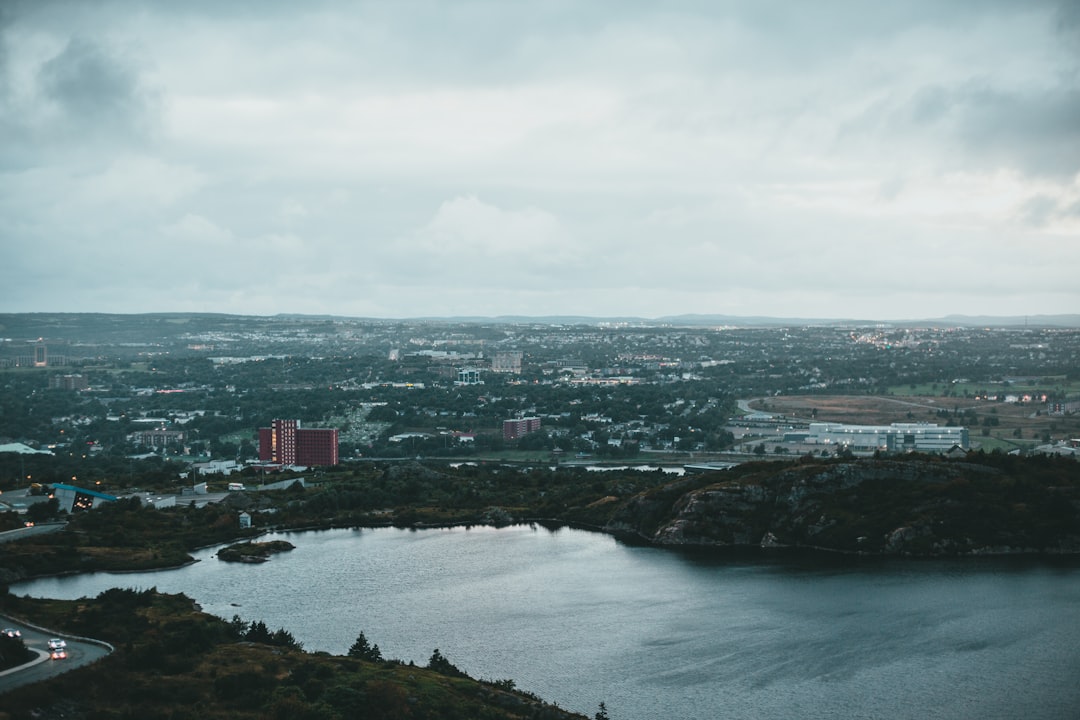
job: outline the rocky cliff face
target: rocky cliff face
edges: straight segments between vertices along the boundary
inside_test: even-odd
[[[730,480],[720,473],[704,479],[689,478],[630,499],[613,514],[606,528],[615,532],[632,533],[659,545],[801,547],[870,554],[933,555],[1025,552],[1080,553],[1080,519],[1075,482],[1060,486],[1026,480],[1002,469],[975,464],[925,460],[866,460],[829,464],[813,463],[774,469],[764,465]]]

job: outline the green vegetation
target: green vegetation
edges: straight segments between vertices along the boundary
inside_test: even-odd
[[[277,540],[268,542],[247,542],[234,544],[221,549],[216,553],[219,560],[230,562],[260,563],[268,560],[272,554],[290,551],[295,548],[290,542]]]
[[[1080,553],[1080,468],[1074,460],[1045,457],[1024,458],[993,453],[970,455],[960,462],[922,455],[895,459],[819,460],[804,458],[790,465],[749,463],[722,474],[687,479],[647,492],[615,507],[605,526],[621,528],[662,544],[717,546],[757,546],[769,537],[769,544],[844,552],[925,556],[1000,553]]]
[[[347,655],[350,657],[373,662],[382,661],[383,659],[381,652],[377,644],[371,644],[368,640],[362,631],[349,649]]]
[[[323,473],[317,486],[270,492],[232,494],[226,502],[199,508],[190,505],[161,509],[142,506],[136,498],[105,504],[92,511],[73,514],[67,528],[60,532],[37,535],[5,545],[0,558],[0,584],[41,575],[100,570],[142,570],[177,566],[190,561],[190,550],[241,538],[251,538],[269,529],[395,525],[504,524],[520,520],[589,521],[599,507],[667,480],[661,472],[616,471],[594,474],[582,468],[549,469],[499,465],[471,465],[435,469],[415,462],[382,466],[369,465]],[[225,552],[225,557],[261,555],[268,547],[254,542]],[[237,514],[243,509],[251,513],[254,527],[241,530]]]
[[[977,436],[976,440],[982,450],[992,453],[996,451],[1005,452],[1016,450],[1024,451],[1030,449],[1034,443],[1030,441],[1026,442],[1004,437],[998,437],[993,434],[985,436]]]
[[[669,479],[664,473],[627,470],[595,473],[579,467],[564,467],[553,471],[545,467],[490,465],[469,465],[434,468],[416,462],[367,468],[355,472],[327,474],[320,486],[293,493],[288,501],[282,502],[272,519],[277,526],[298,528],[320,525],[346,526],[385,525],[505,524],[515,521],[542,519],[574,522],[583,517],[591,517],[590,505],[627,497]]]
[[[13,582],[21,578],[70,572],[141,570],[178,566],[191,561],[189,551],[200,547],[258,534],[256,529],[240,530],[236,511],[224,504],[197,508],[190,506],[162,509],[143,507],[137,497],[103,505],[93,511],[76,513],[64,531],[38,535],[4,545],[0,560],[0,584]]]
[[[0,634],[0,671],[2,671],[23,664],[32,660],[35,656],[25,645],[23,640],[18,637],[9,637],[5,634]]]
[[[676,480],[661,471],[617,470],[593,473],[577,466],[557,468],[482,464],[435,468],[416,462],[343,468],[321,474],[318,484],[279,491],[231,494],[226,502],[201,508],[186,506],[158,510],[129,499],[74,515],[65,531],[33,536],[7,545],[0,557],[0,583],[41,575],[94,570],[136,570],[176,566],[190,561],[189,551],[199,547],[254,536],[269,529],[378,526],[420,527],[459,524],[505,525],[516,522],[566,523],[651,537],[691,493],[709,486],[756,484],[773,490],[793,481],[792,467],[804,474],[838,468],[888,467],[853,488],[825,489],[813,511],[826,516],[832,529],[815,534],[813,544],[792,529],[791,542],[844,550],[877,551],[885,534],[907,525],[932,523],[935,534],[947,539],[972,525],[962,517],[992,518],[1001,532],[979,531],[934,551],[1006,545],[1041,551],[1074,532],[1080,466],[1074,460],[1043,457],[1020,458],[993,452],[969,454],[963,461],[917,455],[878,460],[792,458],[744,464],[726,472],[688,476]],[[220,558],[250,562],[279,547],[248,542],[220,551]],[[808,515],[756,528],[746,543],[757,544],[765,533],[808,524]],[[241,531],[237,515],[243,509],[251,514],[254,527]],[[953,477],[974,478],[953,488]],[[862,535],[879,539],[853,544]],[[921,480],[908,479],[916,467]],[[924,481],[937,475],[949,481]]]
[[[13,511],[0,512],[0,532],[16,529],[23,527],[27,519]]]
[[[360,718],[367,720],[452,720],[584,719],[499,683],[486,683],[446,671],[454,666],[435,652],[443,661],[427,669],[374,657],[341,657],[305,652],[286,630],[270,632],[263,623],[228,622],[198,611],[193,601],[182,595],[163,595],[152,589],[141,591],[112,589],[92,600],[60,601],[1,596],[2,610],[71,633],[103,639],[113,644],[117,651],[99,662],[55,679],[6,692],[0,718],[15,720],[38,717],[74,716],[103,720],[140,717],[201,720],[234,719],[330,720]]]
[[[1072,460],[976,452],[961,460],[922,456],[855,460],[802,458],[747,463],[727,471],[674,478],[661,472],[617,471],[594,473],[583,469],[493,465],[435,468],[409,463],[326,472],[317,486],[262,493],[236,493],[217,506],[152,509],[128,499],[74,516],[67,530],[6,544],[0,567],[8,578],[87,569],[137,569],[185,562],[190,548],[238,537],[238,510],[251,511],[258,532],[271,526],[296,528],[353,525],[540,522],[573,523],[666,544],[698,546],[757,545],[767,536],[779,545],[871,554],[933,555],[993,552],[1080,552],[1080,467]],[[110,590],[92,601],[65,602],[0,595],[0,610],[61,631],[104,639],[118,648],[107,660],[65,676],[4,695],[8,719],[63,713],[77,706],[89,718],[157,717],[240,718],[557,718],[572,717],[516,690],[512,680],[474,681],[436,648],[424,669],[387,659],[362,631],[344,658],[306,652],[286,629],[272,630],[262,622],[224,621],[198,612],[188,598],[147,591]],[[265,551],[269,543],[242,542],[231,548],[241,558]]]
[[[965,398],[982,396],[988,394],[999,395],[1050,392],[1056,395],[1073,395],[1080,391],[1080,381],[1063,375],[1049,375],[1040,377],[1003,380],[948,382],[926,382],[888,387],[888,395],[926,397],[944,396]]]

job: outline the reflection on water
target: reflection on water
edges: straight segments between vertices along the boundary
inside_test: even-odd
[[[601,700],[618,719],[802,717],[963,718],[1076,718],[1080,700],[1075,674],[1080,662],[1080,570],[1075,562],[1046,563],[1034,560],[886,561],[840,557],[680,552],[624,545],[607,536],[575,530],[519,526],[507,528],[337,530],[279,535],[298,547],[258,566],[218,563],[212,549],[199,552],[200,563],[174,571],[128,575],[101,574],[41,580],[16,586],[12,592],[51,597],[91,596],[114,585],[187,593],[208,611],[227,618],[234,614],[290,630],[308,649],[343,654],[361,630],[389,656],[424,663],[435,647],[470,674],[490,679],[513,678],[517,684],[565,707],[591,714]]]

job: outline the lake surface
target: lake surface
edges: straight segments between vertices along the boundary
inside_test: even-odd
[[[516,526],[501,528],[335,530],[271,535],[298,547],[259,566],[218,562],[209,548],[196,554],[201,562],[178,570],[124,575],[98,574],[39,580],[12,586],[12,593],[61,598],[89,597],[116,586],[186,593],[215,615],[265,621],[272,628],[285,627],[308,649],[343,655],[361,630],[389,657],[425,664],[435,648],[473,677],[514,680],[517,685],[565,708],[592,715],[602,700],[615,720],[750,718],[1080,718],[1080,562],[1004,559],[922,561],[699,555],[625,545],[608,536],[570,529]]]

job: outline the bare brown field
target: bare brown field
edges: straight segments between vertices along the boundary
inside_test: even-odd
[[[1041,404],[1019,404],[979,401],[965,398],[920,396],[898,398],[878,396],[819,395],[815,396],[779,396],[757,399],[750,404],[754,409],[816,421],[874,425],[901,422],[927,422],[944,424],[950,419],[937,413],[944,411],[955,417],[955,423],[968,426],[973,443],[996,437],[1010,443],[1020,440],[1030,443],[1044,442],[1047,435],[1054,440],[1080,437],[1080,415],[1050,416],[1043,413]],[[971,422],[971,416],[963,414],[969,410],[975,412],[975,422]],[[997,425],[983,424],[995,420]],[[989,434],[983,436],[984,428]]]
[[[821,395],[817,396],[779,396],[761,399],[752,403],[753,407],[767,412],[826,422],[835,422],[876,425],[897,422],[935,422],[940,410],[953,411],[952,398],[927,397],[893,398],[873,396]]]

